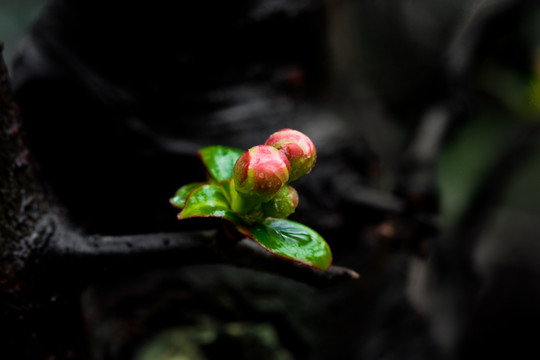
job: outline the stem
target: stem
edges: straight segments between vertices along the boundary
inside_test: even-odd
[[[233,185],[231,187],[231,198],[232,196],[231,210],[236,213],[243,215],[249,214],[256,211],[260,208],[261,202],[257,200],[253,197],[244,195],[244,194],[237,192]]]

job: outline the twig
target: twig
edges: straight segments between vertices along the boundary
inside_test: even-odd
[[[54,233],[35,257],[39,263],[35,273],[39,276],[52,266],[57,268],[69,263],[72,272],[91,273],[97,268],[124,272],[137,271],[154,268],[174,267],[195,264],[228,262],[238,266],[256,269],[289,277],[316,286],[321,286],[344,280],[358,279],[359,275],[351,269],[334,266],[323,272],[312,267],[274,256],[250,239],[245,238],[234,240],[227,237],[219,229],[204,231],[113,236],[85,235],[65,226],[62,222],[56,222]],[[88,275],[82,275],[80,279],[86,279]]]
[[[240,266],[252,268],[282,275],[316,286],[323,286],[342,281],[358,279],[361,275],[350,269],[338,266],[331,266],[328,270],[324,271],[272,255],[250,239],[245,238],[240,240],[227,249],[221,251],[234,263]]]

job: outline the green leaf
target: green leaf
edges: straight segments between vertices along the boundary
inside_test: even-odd
[[[331,251],[328,245],[322,237],[312,229],[302,224],[289,220],[267,218],[264,222],[251,225],[249,228],[240,227],[239,230],[245,235],[251,238],[264,248],[275,255],[279,256],[311,266],[321,270],[326,270],[331,265],[332,259]]]
[[[170,203],[174,206],[179,208],[183,208],[185,206],[185,202],[190,193],[196,188],[204,184],[206,184],[202,182],[195,182],[197,183],[193,183],[182,186],[181,188],[177,190],[174,196],[170,199]]]
[[[207,169],[211,177],[219,182],[231,178],[233,175],[233,168],[236,161],[244,151],[242,150],[230,147],[218,145],[203,147],[199,151],[199,155],[203,163]]]
[[[193,190],[188,197],[185,203],[185,207],[179,215],[179,219],[183,219],[195,217],[218,217],[226,219],[236,223],[240,220],[238,218],[230,209],[229,204],[218,185],[213,185],[208,184],[197,187]]]

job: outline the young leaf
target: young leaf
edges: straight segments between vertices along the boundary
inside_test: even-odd
[[[204,184],[203,182],[195,182],[197,183],[193,183],[185,185],[178,189],[174,196],[170,199],[170,203],[174,206],[179,208],[183,208],[185,206],[185,202],[191,192],[192,191],[196,188]]]
[[[183,219],[195,217],[218,217],[226,219],[236,223],[240,221],[236,215],[230,210],[229,204],[218,185],[213,185],[207,184],[195,188],[190,194],[187,199],[183,211],[178,215],[179,219]]]
[[[211,177],[219,182],[231,178],[233,175],[233,168],[236,161],[244,151],[230,147],[218,145],[213,145],[199,149],[199,155],[203,163],[207,169]]]
[[[331,265],[332,259],[331,251],[328,245],[320,235],[312,229],[299,223],[289,220],[267,218],[264,222],[252,224],[249,228],[239,227],[239,230],[245,235],[251,238],[268,251],[275,255],[290,259],[316,268],[322,270],[326,270]]]

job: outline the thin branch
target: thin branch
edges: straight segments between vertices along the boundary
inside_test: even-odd
[[[345,281],[358,279],[361,275],[350,269],[338,266],[332,266],[324,272],[318,269],[295,262],[278,257],[271,254],[253,241],[244,237],[227,249],[220,247],[225,256],[233,263],[239,266],[247,267],[282,275],[290,278],[317,286],[322,286],[332,284],[341,281]]]
[[[124,272],[137,271],[154,268],[175,267],[193,264],[214,263],[229,263],[240,266],[278,274],[317,286],[321,286],[334,283],[338,281],[357,279],[359,275],[351,269],[335,266],[323,271],[273,255],[251,240],[246,238],[232,240],[219,229],[204,231],[114,236],[84,235],[58,221],[55,225],[54,233],[45,246],[35,255],[39,262],[35,273],[39,277],[44,275],[49,268],[70,267],[70,271],[80,272],[82,281],[87,277],[83,273],[92,273],[97,268],[113,269]]]

